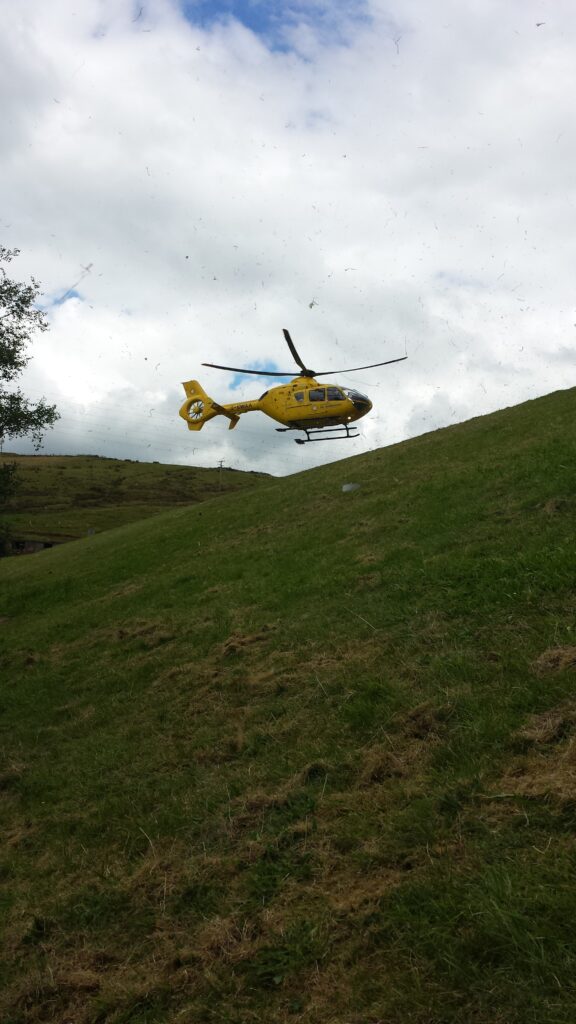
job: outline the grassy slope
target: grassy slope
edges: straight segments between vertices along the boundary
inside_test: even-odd
[[[90,529],[98,532],[153,515],[175,505],[199,501],[232,490],[252,486],[266,477],[262,474],[151,463],[86,456],[23,456],[6,454],[0,457],[0,462],[16,463],[18,468],[18,488],[3,518],[9,524],[14,536],[23,539],[67,539],[85,536]]]
[[[576,994],[576,759],[573,749],[576,579],[574,540],[576,391],[571,390],[377,452],[171,513],[0,567],[3,731],[1,906],[6,920],[0,1006],[2,1024],[72,1020],[77,1024],[304,1022],[308,1024],[505,1024],[572,1024]],[[362,483],[354,494],[341,494],[342,482]]]

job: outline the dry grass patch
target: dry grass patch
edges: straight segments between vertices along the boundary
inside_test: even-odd
[[[243,635],[239,633],[232,634],[224,643],[221,649],[221,653],[223,657],[227,657],[239,653],[260,643],[269,639],[275,628],[274,626],[264,626],[259,632]]]
[[[576,702],[568,700],[542,713],[530,716],[525,726],[516,733],[516,738],[530,744],[547,744],[557,742],[565,737],[573,728],[576,721]]]
[[[359,871],[353,872],[344,866],[341,870],[332,872],[325,886],[325,893],[328,904],[332,910],[340,914],[354,914],[361,910],[365,913],[376,908],[380,899],[402,883],[405,877],[405,872],[397,868],[380,867],[369,874]]]
[[[565,747],[554,756],[538,754],[518,762],[502,778],[500,785],[514,795],[544,798],[555,798],[564,803],[572,803],[576,798],[576,744],[573,738]]]
[[[571,502],[567,499],[556,497],[548,500],[543,507],[545,513],[550,516],[569,511],[571,507]]]
[[[129,596],[142,590],[143,588],[143,583],[137,583],[132,581],[124,584],[110,591],[100,599],[105,601],[105,600]]]
[[[264,818],[269,811],[285,806],[293,792],[293,781],[289,781],[272,793],[259,789],[235,799],[231,804],[230,823],[230,828],[232,832],[236,833],[248,830],[258,830],[262,824]]]
[[[355,589],[360,591],[367,590],[374,590],[381,586],[382,580],[382,574],[379,572],[374,572],[370,573],[367,573],[360,576],[356,579]]]
[[[533,663],[533,670],[539,675],[560,672],[570,668],[576,668],[576,646],[561,646],[545,650]]]
[[[55,714],[69,721],[85,721],[93,717],[96,711],[94,705],[90,704],[84,704],[78,701],[73,701],[54,708]]]
[[[323,650],[317,650],[308,660],[315,670],[327,672],[334,671],[340,675],[343,671],[359,670],[364,666],[369,669],[373,669],[388,642],[388,635],[379,629],[369,635],[363,636],[362,639],[344,640],[336,638]],[[360,621],[368,622],[360,616],[355,617]]]
[[[141,620],[137,619],[132,621],[127,621],[113,631],[113,638],[123,642],[135,640],[142,642],[148,648],[152,648],[166,643],[176,638],[175,633],[168,629],[163,623],[153,620]]]
[[[434,645],[446,639],[450,636],[450,623],[444,614],[437,610],[433,610],[428,612],[424,615],[418,632],[418,636],[421,642],[428,645]]]
[[[25,765],[21,763],[12,762],[5,767],[0,773],[0,795],[9,792],[19,785],[24,773]]]
[[[195,955],[206,965],[212,964],[216,961],[223,961],[230,964],[237,963],[251,955],[255,948],[255,944],[262,934],[257,922],[253,919],[248,919],[239,915],[233,914],[226,917],[216,917],[210,920],[200,927],[195,937],[194,947]]]
[[[451,704],[436,705],[433,701],[426,701],[395,717],[394,722],[399,732],[405,736],[416,739],[435,740],[443,734],[447,722],[455,710]]]
[[[377,554],[372,551],[366,551],[368,552],[363,552],[356,557],[356,560],[359,564],[368,566],[376,564],[382,560],[381,554]]]
[[[414,778],[421,775],[422,769],[427,759],[426,755],[429,751],[429,744],[425,744],[419,740],[415,739],[401,745],[396,748],[384,747],[380,744],[371,747],[364,751],[358,775],[358,784],[361,789],[377,785],[381,785],[396,779]]]
[[[515,760],[498,785],[504,790],[515,795],[533,797],[554,798],[562,802],[573,802],[576,798],[576,702],[568,700],[543,713],[531,716],[527,723],[516,735],[516,740],[531,747],[529,753]]]
[[[2,837],[4,845],[8,848],[16,849],[27,846],[38,833],[38,828],[30,822],[25,821],[5,831]]]

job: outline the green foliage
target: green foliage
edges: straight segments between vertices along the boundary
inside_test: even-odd
[[[9,499],[13,496],[17,488],[17,480],[16,475],[17,467],[15,461],[0,463],[0,510],[7,504]]]
[[[35,301],[39,293],[39,284],[32,278],[29,284],[20,283],[9,278],[2,263],[9,264],[18,253],[18,249],[10,250],[0,245],[0,450],[7,437],[31,436],[36,447],[40,447],[44,430],[54,424],[59,417],[56,407],[48,404],[42,399],[35,403],[30,402],[19,389],[12,386],[29,361],[27,348],[35,331],[42,332],[48,329],[48,323],[43,312],[36,307]],[[13,495],[16,487],[16,463],[5,463],[0,468],[0,514]],[[4,517],[0,521],[0,555],[5,552],[10,536],[9,526]]]
[[[16,464],[13,462],[5,462],[0,465],[0,515],[3,514],[10,500],[17,490]],[[4,518],[0,518],[0,557],[7,551],[10,539],[10,529],[8,524]]]
[[[44,430],[54,424],[59,417],[55,406],[47,403],[42,399],[34,404],[29,401],[19,389],[8,388],[21,373],[29,361],[27,348],[35,332],[42,332],[48,329],[48,322],[43,312],[36,307],[35,303],[40,287],[33,277],[28,285],[9,278],[4,267],[0,265],[0,443],[9,437],[31,436],[36,447],[40,447]],[[0,246],[0,263],[10,263],[19,251]]]

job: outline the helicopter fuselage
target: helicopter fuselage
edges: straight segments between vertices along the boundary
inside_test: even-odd
[[[242,414],[258,410],[289,429],[322,428],[352,423],[367,414],[372,408],[372,402],[358,391],[333,384],[325,384],[310,376],[297,376],[289,383],[273,387],[264,392],[258,399],[221,405],[210,399],[196,381],[187,382],[184,386],[188,396],[179,413],[187,422],[190,430],[200,430],[203,423],[217,415],[224,414],[230,421],[230,428],[234,427]]]
[[[300,376],[295,378],[288,384],[281,385],[268,389],[255,403],[243,403],[254,407],[285,426],[304,427],[331,425],[355,421],[369,412],[372,407],[370,400],[358,392],[332,384],[328,385],[317,381],[313,378]]]

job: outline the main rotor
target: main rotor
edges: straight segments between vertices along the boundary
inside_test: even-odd
[[[209,367],[237,373],[249,374],[258,376],[283,377],[292,377],[296,376],[312,378],[351,372],[387,365],[406,360],[407,356],[357,367],[328,371],[318,371],[307,368],[298,353],[288,330],[283,328],[283,334],[293,358],[299,368],[297,371],[268,371],[251,368],[241,368],[219,365],[221,364],[203,363],[202,365]]]

